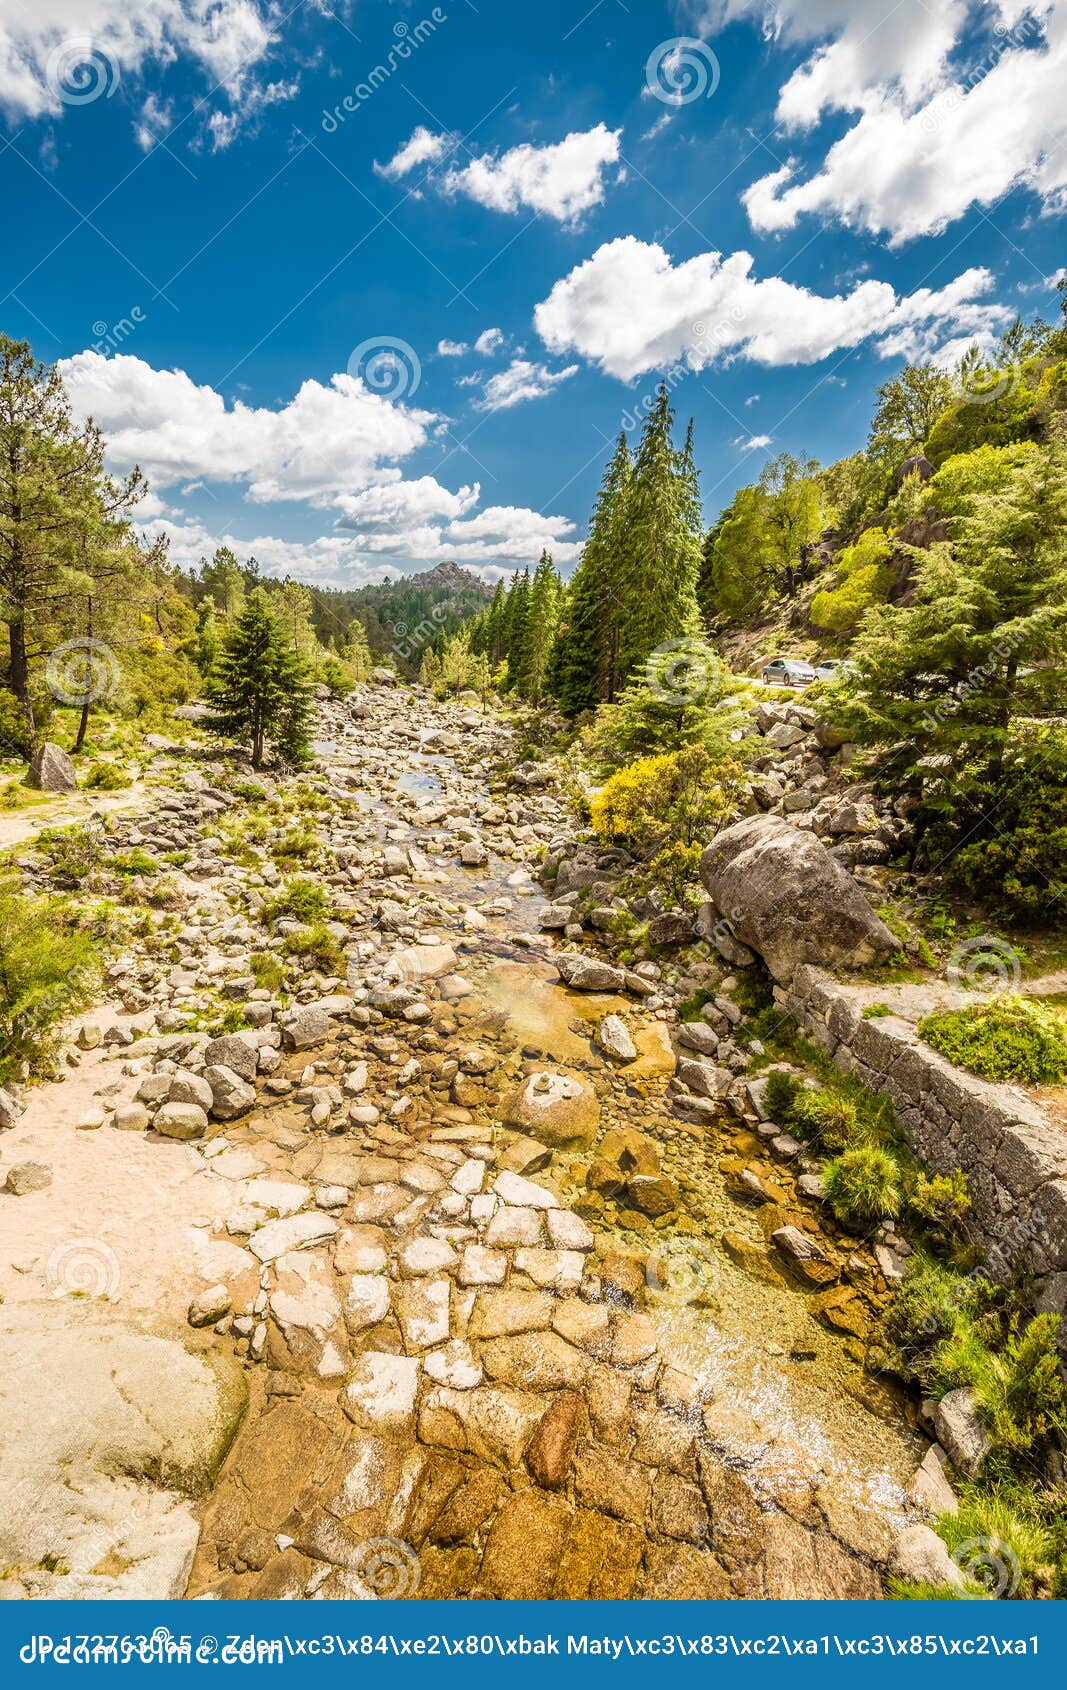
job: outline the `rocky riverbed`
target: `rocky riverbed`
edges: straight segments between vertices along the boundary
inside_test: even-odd
[[[577,862],[566,805],[534,766],[516,766],[510,728],[466,702],[444,706],[382,684],[322,710],[313,775],[274,783],[180,746],[161,747],[142,814],[105,819],[108,848],[171,861],[154,927],[108,968],[108,998],[85,1020],[61,1080],[14,1099],[0,1147],[1,1353],[23,1358],[34,1333],[38,1406],[0,1453],[0,1480],[23,1499],[0,1536],[7,1594],[367,1597],[877,1596],[892,1543],[939,1494],[907,1403],[865,1369],[871,1325],[898,1268],[892,1238],[869,1245],[832,1228],[804,1150],[766,1121],[733,1029],[726,958],[623,969],[598,958],[557,874],[551,901],[536,878],[542,862]],[[92,1428],[115,1421],[103,1387],[47,1441],[38,1430],[69,1378],[95,1377],[108,1346],[120,1349],[129,1422],[102,1444]],[[330,955],[292,954],[299,916],[271,914],[271,901],[293,873],[324,889]],[[714,990],[700,1022],[680,1026],[676,1006],[695,979]],[[256,984],[251,954],[287,959],[288,989]],[[294,825],[319,837],[295,865],[284,842]],[[49,864],[27,850],[24,874],[47,885]],[[195,1381],[184,1422],[178,1408],[183,1367]],[[278,794],[287,813],[262,821],[263,802]]]

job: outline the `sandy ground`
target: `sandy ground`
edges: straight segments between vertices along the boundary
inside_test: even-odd
[[[31,1160],[52,1165],[52,1183],[46,1189],[17,1196],[0,1189],[0,1294],[6,1302],[21,1302],[45,1296],[103,1295],[119,1309],[150,1309],[184,1318],[192,1297],[207,1285],[229,1280],[251,1260],[236,1244],[211,1242],[208,1229],[239,1202],[243,1182],[214,1173],[195,1147],[106,1126],[85,1131],[78,1123],[97,1105],[104,1089],[121,1082],[120,1102],[132,1098],[140,1078],[121,1074],[122,1063],[98,1050],[84,1054],[81,1066],[58,1081],[34,1089],[18,1126],[0,1136],[0,1186],[13,1165]],[[97,1008],[92,1019],[106,1020],[106,1013]]]
[[[31,842],[43,828],[85,823],[92,814],[107,815],[138,810],[143,805],[146,790],[141,782],[137,782],[118,793],[83,792],[61,795],[28,809],[15,811],[0,811],[0,850]]]

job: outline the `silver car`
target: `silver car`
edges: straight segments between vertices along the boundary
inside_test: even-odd
[[[812,665],[800,660],[777,658],[766,663],[762,670],[762,679],[765,685],[780,685],[796,687],[805,686],[815,679],[816,672]]]

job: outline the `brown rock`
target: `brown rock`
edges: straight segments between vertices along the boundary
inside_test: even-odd
[[[503,1484],[502,1476],[490,1468],[480,1468],[452,1494],[434,1523],[428,1535],[434,1544],[469,1544],[495,1509]]]
[[[309,1579],[318,1569],[318,1564],[291,1546],[268,1562],[246,1594],[254,1600],[299,1600],[304,1596]]]
[[[539,1423],[526,1453],[526,1464],[539,1485],[551,1490],[559,1489],[569,1474],[579,1440],[588,1429],[588,1415],[583,1398],[575,1392],[568,1391],[560,1395],[549,1407]]]
[[[507,1600],[546,1600],[550,1595],[570,1529],[571,1513],[562,1502],[537,1490],[530,1489],[513,1496],[499,1511],[490,1529],[481,1568],[481,1584],[491,1596]]]
[[[645,1543],[644,1534],[636,1527],[608,1518],[602,1514],[581,1509],[576,1514],[559,1569],[553,1592],[556,1598],[571,1600],[624,1600],[632,1596],[639,1571]]]
[[[492,1340],[482,1346],[481,1359],[487,1375],[492,1379],[525,1391],[550,1391],[581,1388],[586,1365],[581,1354],[556,1334],[549,1332]]]
[[[588,1446],[577,1460],[576,1487],[579,1500],[588,1506],[637,1525],[643,1524],[647,1513],[652,1477],[651,1471],[637,1463],[623,1459],[595,1446]]]
[[[658,1476],[653,1495],[653,1524],[657,1530],[667,1536],[698,1544],[704,1543],[708,1538],[709,1516],[700,1488],[674,1473],[666,1472]]]
[[[681,1544],[661,1545],[649,1543],[645,1559],[645,1572],[638,1594],[643,1599],[678,1600],[722,1600],[734,1595],[728,1574],[712,1554]]]

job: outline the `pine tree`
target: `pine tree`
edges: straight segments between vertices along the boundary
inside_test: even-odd
[[[507,594],[502,581],[498,581],[480,632],[480,649],[484,651],[488,659],[491,670],[495,670],[503,659],[504,651]]]
[[[883,605],[869,611],[851,653],[856,669],[850,728],[862,742],[910,746],[912,760],[943,758],[951,796],[960,794],[970,773],[996,781],[1018,720],[1036,720],[1051,713],[1067,686],[1067,448],[1060,446],[1019,464],[995,489],[969,494],[965,513],[951,521],[952,538],[915,553],[916,571],[907,604]]]
[[[243,739],[249,746],[253,769],[261,769],[268,747],[287,761],[298,765],[308,759],[310,720],[309,688],[305,667],[294,652],[288,636],[272,610],[265,591],[259,587],[249,594],[226,640],[207,691],[214,710],[210,728],[220,736]]]
[[[507,639],[508,689],[517,691],[526,665],[530,634],[529,620],[530,604],[530,574],[527,566],[521,575],[516,571],[508,597],[507,614]]]
[[[103,436],[93,423],[76,424],[62,380],[56,369],[35,361],[29,344],[0,335],[0,606],[7,624],[9,647],[8,684],[22,708],[31,753],[38,740],[31,693],[32,665],[67,637],[83,637],[88,602],[105,578],[130,568],[134,562],[126,516],[145,493],[145,482],[137,469],[119,483],[105,474]]]
[[[365,627],[359,616],[351,618],[342,647],[343,659],[358,683],[365,680],[373,665]]]
[[[539,702],[544,692],[546,671],[556,632],[563,586],[547,552],[543,551],[531,584],[528,611],[526,647],[521,671],[517,677],[517,686],[522,695],[534,702]]]
[[[674,417],[666,383],[662,383],[646,422],[635,463],[627,511],[625,572],[620,584],[623,598],[619,665],[622,676],[632,676],[643,667],[651,653],[668,641],[696,635],[701,627],[696,591],[700,559],[700,539],[692,527],[695,486],[671,440]]]
[[[573,717],[614,696],[619,678],[620,591],[632,466],[626,434],[622,431],[604,476],[590,523],[589,534],[561,611],[559,632],[550,663],[551,689],[565,715]]]

